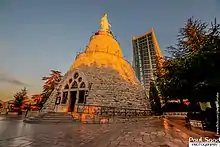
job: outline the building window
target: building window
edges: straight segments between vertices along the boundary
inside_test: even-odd
[[[74,79],[77,79],[79,75],[80,74],[76,73],[74,75]]]
[[[72,79],[69,79],[69,84],[73,83],[72,82]]]
[[[69,85],[67,83],[64,88],[65,89],[69,89]]]
[[[68,92],[63,92],[63,96],[61,104],[66,104],[66,103],[68,99]]]
[[[79,93],[79,98],[78,103],[84,103],[85,93],[85,91],[84,90],[80,90]]]
[[[71,89],[78,88],[78,85],[76,81],[75,80],[71,87]]]
[[[81,82],[82,80],[81,76],[80,78],[79,76],[78,82]]]
[[[80,88],[85,88],[85,83],[83,83],[85,82],[81,83]]]

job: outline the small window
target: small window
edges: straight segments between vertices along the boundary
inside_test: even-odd
[[[76,81],[74,81],[71,87],[71,89],[76,88],[78,88],[78,85]]]
[[[85,95],[85,91],[79,91],[79,98],[78,103],[84,103]]]
[[[85,88],[85,83],[83,82],[80,86],[80,88]]]
[[[69,89],[69,85],[67,84],[66,84],[64,89]]]
[[[66,104],[66,103],[68,99],[68,92],[63,92],[63,96],[61,104]]]
[[[71,79],[69,79],[69,84],[71,84],[73,80]]]
[[[82,80],[81,76],[80,78],[79,76],[78,82],[80,83]]]
[[[79,75],[80,74],[76,73],[74,75],[74,79],[77,79]]]

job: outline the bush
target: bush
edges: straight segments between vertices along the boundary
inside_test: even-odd
[[[187,115],[188,118],[192,120],[200,120],[201,121],[205,119],[205,116],[201,113],[188,112]]]
[[[194,105],[190,103],[188,106],[188,112],[200,112],[201,110],[200,105],[198,104]]]
[[[161,115],[162,114],[161,109],[161,104],[160,100],[159,93],[154,82],[152,81],[151,80],[150,85],[149,98],[151,106],[152,111],[157,115]]]
[[[162,108],[162,111],[165,112],[187,112],[188,110],[187,105],[175,102],[170,102],[166,103]]]

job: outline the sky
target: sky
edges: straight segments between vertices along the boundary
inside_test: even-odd
[[[215,17],[219,23],[220,19],[220,0],[0,0],[0,100],[12,99],[14,94],[24,87],[27,87],[29,94],[37,94],[41,92],[43,82],[40,78],[49,75],[51,69],[58,70],[64,74],[72,64],[76,55],[80,50],[84,50],[88,43],[91,35],[99,29],[100,20],[104,13],[108,13],[108,18],[111,24],[111,28],[118,41],[120,42],[121,48],[125,57],[128,61],[132,61],[132,47],[131,40],[132,36],[138,36],[148,31],[153,27],[162,52],[166,55],[165,50],[167,46],[172,45],[176,43],[176,38],[179,28],[183,27],[187,19],[192,16],[197,19],[208,22],[213,21]]]

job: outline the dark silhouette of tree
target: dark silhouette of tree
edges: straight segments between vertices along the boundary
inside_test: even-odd
[[[180,58],[195,52],[201,49],[201,47],[205,45],[209,40],[209,34],[211,33],[209,29],[208,28],[208,23],[204,22],[200,21],[202,20],[195,19],[192,17],[190,18],[189,18],[183,28],[180,28],[179,32],[177,36],[177,42],[176,46],[169,46],[167,49],[168,53],[169,53],[173,56],[171,57]]]
[[[22,103],[26,98],[27,100],[27,90],[28,89],[24,88],[22,90],[14,95],[14,103],[15,107],[21,107],[23,103]]]
[[[167,60],[162,64],[160,71],[162,70],[164,74],[159,74],[157,80],[157,85],[159,89],[162,96],[166,98],[179,99],[183,102],[182,99],[188,99],[192,102],[195,102],[207,99],[214,99],[217,89],[220,89],[220,80],[219,76],[220,72],[220,56],[219,29],[220,25],[215,22],[211,27],[206,23],[190,18],[187,22],[183,29],[181,28],[177,38],[177,44],[174,48],[173,46],[168,47],[169,53],[173,56],[165,59]]]

